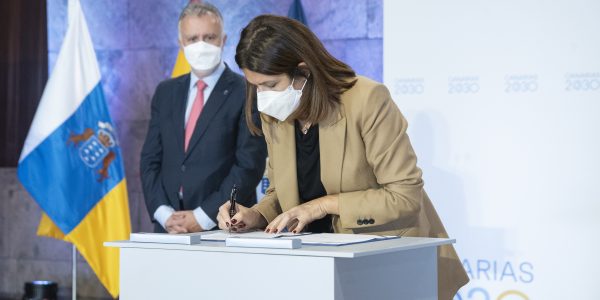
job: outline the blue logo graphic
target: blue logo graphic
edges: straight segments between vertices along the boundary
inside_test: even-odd
[[[480,89],[479,80],[479,76],[463,76],[459,77],[448,77],[448,94],[473,94],[477,93]]]
[[[596,91],[600,90],[600,73],[567,73],[565,76],[565,91],[570,92],[581,92]]]
[[[424,93],[425,89],[425,83],[423,78],[406,78],[404,79],[396,79],[393,83],[393,88],[394,94],[409,95],[420,95]]]
[[[533,263],[525,261],[521,262],[481,259],[470,260],[464,258],[463,265],[472,282],[462,289],[455,295],[454,300],[492,300],[515,299],[530,300],[529,296],[522,289],[523,285],[530,285],[534,280]],[[492,292],[491,290],[497,291],[497,289],[488,289],[485,287],[494,284],[500,284],[509,288],[500,292]],[[521,286],[521,290],[513,288],[512,285]]]
[[[538,89],[538,76],[534,74],[529,75],[509,75],[505,76],[505,93],[527,93],[536,92]]]

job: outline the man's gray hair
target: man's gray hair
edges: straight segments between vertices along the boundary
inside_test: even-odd
[[[185,6],[181,13],[179,17],[179,21],[180,23],[184,17],[189,16],[195,16],[200,17],[208,14],[212,14],[216,16],[220,21],[223,28],[224,26],[223,17],[219,10],[213,5],[209,3],[203,2],[191,2]]]

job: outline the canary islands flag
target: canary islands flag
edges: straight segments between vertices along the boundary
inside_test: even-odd
[[[180,48],[178,52],[178,53],[174,67],[172,71],[171,77],[174,78],[188,73],[191,72],[191,67],[185,57],[184,52]],[[190,0],[190,2],[200,2],[202,1],[198,1]]]
[[[100,79],[100,72],[86,22],[78,0],[70,0],[68,6],[68,28],[54,68],[45,88],[23,148],[18,167],[18,178],[44,212],[37,234],[61,239],[74,244],[112,296],[117,297],[119,293],[119,249],[103,247],[104,241],[129,239],[130,223],[126,184],[121,153],[116,132],[105,101]]]
[[[187,61],[184,54],[182,50],[180,49],[178,53],[171,77],[174,78],[188,73],[191,72],[191,67]]]

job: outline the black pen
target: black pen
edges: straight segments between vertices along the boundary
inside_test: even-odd
[[[236,184],[234,184],[231,191],[230,200],[230,208],[229,213],[231,219],[236,213],[236,204],[238,189]]]

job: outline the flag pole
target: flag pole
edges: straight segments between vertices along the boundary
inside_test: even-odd
[[[72,300],[76,300],[77,296],[76,297],[77,286],[76,288],[77,278],[77,260],[76,258],[77,250],[74,244],[72,244]],[[73,18],[77,15],[76,6],[78,3],[79,5],[78,0],[69,0],[68,3],[68,21],[69,23],[73,22]]]
[[[72,300],[76,300],[76,289],[77,275],[77,271],[76,256],[77,250],[74,244],[72,246]]]

